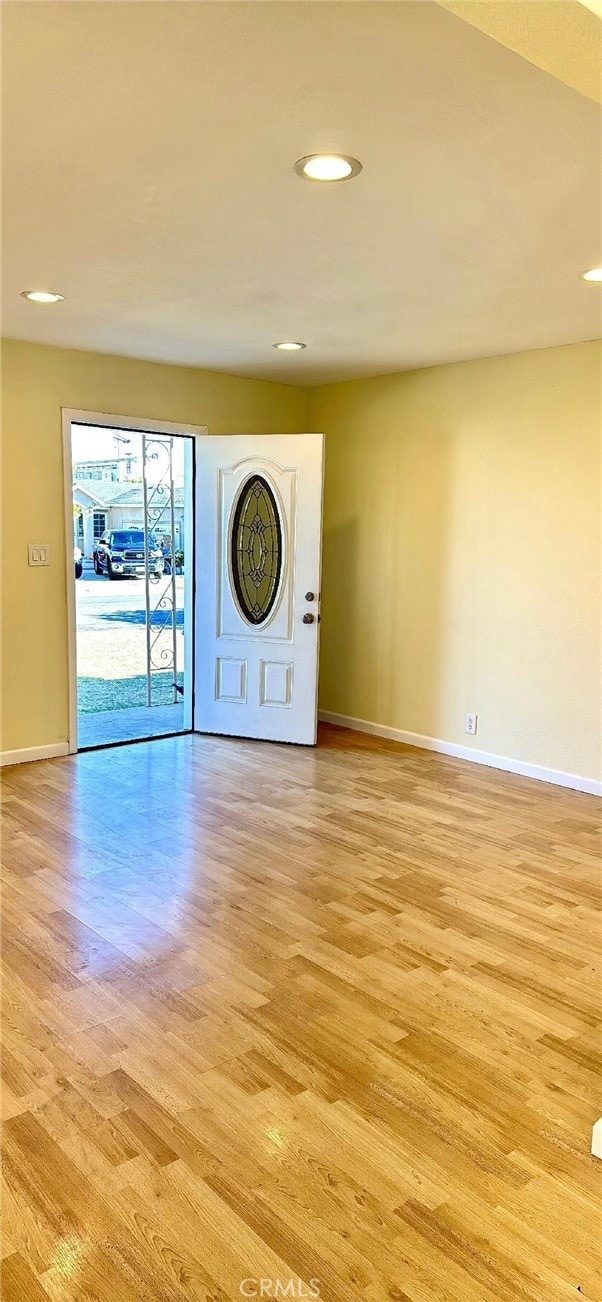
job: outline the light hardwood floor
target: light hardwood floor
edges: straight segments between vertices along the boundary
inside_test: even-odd
[[[171,1302],[259,1295],[297,1297],[316,1291],[328,1302],[475,1302],[599,1300],[601,1164],[588,1154],[592,1123],[602,1112],[597,1075],[600,1048],[599,803],[591,797],[326,727],[317,750],[195,737],[182,737],[5,770],[3,787],[4,1165],[3,1302]]]

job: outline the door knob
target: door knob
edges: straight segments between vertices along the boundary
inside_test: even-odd
[[[315,595],[313,592],[309,591],[305,593],[305,600],[309,602],[314,601],[315,599]]]
[[[306,612],[301,619],[304,624],[312,624],[315,620],[315,616],[310,612]]]

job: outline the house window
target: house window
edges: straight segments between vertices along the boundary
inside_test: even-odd
[[[106,515],[102,512],[93,512],[93,534],[94,540],[99,539],[105,531],[106,523]]]

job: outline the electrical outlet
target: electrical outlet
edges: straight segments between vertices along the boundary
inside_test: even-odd
[[[472,713],[467,713],[465,716],[465,733],[471,735],[475,735],[477,731],[477,715]]]
[[[28,562],[29,566],[49,566],[49,546],[46,544],[28,544]]]

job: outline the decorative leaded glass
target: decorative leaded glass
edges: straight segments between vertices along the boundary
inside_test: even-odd
[[[254,475],[242,485],[235,508],[231,528],[230,548],[232,577],[236,598],[242,614],[252,624],[259,625],[265,622],[273,609],[278,593],[282,562],[282,535],[279,513],[274,493],[267,481],[261,475]]]

